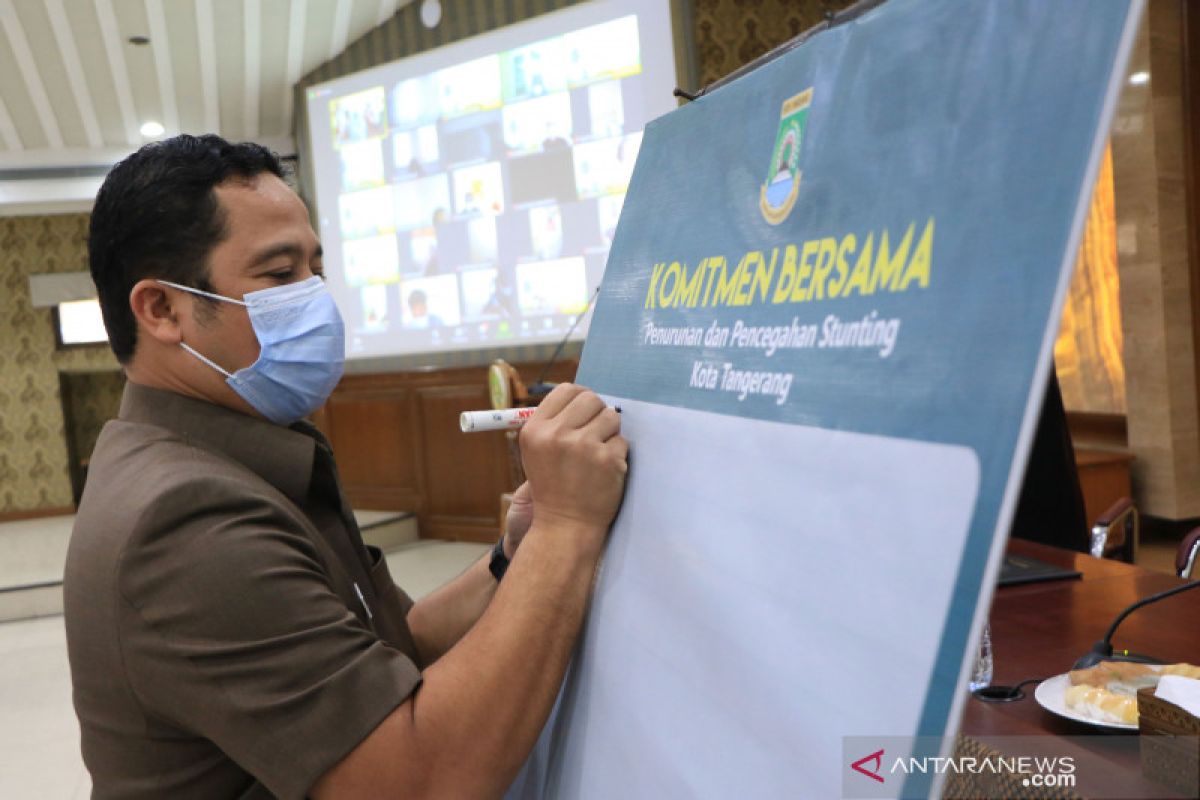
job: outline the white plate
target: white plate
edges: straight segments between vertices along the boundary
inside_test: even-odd
[[[1139,727],[1135,724],[1116,723],[1097,720],[1083,715],[1067,706],[1065,700],[1065,692],[1070,685],[1069,674],[1061,674],[1041,682],[1037,687],[1034,694],[1037,702],[1045,709],[1059,716],[1096,727],[1117,730],[1128,730],[1137,731]]]

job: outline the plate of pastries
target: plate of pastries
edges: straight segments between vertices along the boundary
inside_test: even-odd
[[[1162,676],[1175,675],[1200,680],[1200,667],[1189,664],[1152,665],[1125,661],[1103,661],[1093,667],[1077,670],[1048,679],[1039,684],[1035,692],[1035,698],[1042,707],[1059,716],[1093,726],[1118,730],[1138,730],[1137,693],[1140,688],[1155,687]]]

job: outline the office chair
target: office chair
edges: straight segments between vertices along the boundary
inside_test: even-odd
[[[1099,558],[1117,558],[1132,564],[1136,558],[1139,539],[1139,513],[1130,498],[1121,498],[1095,521],[1090,531],[1090,555]]]
[[[1195,569],[1200,558],[1200,526],[1188,532],[1180,544],[1177,552],[1175,564],[1176,571],[1179,576],[1186,579],[1192,579],[1197,577]]]

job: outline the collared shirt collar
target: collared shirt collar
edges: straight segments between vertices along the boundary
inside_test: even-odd
[[[124,421],[154,425],[176,433],[195,446],[229,457],[253,471],[298,503],[304,502],[311,482],[316,442],[315,429],[306,423],[297,423],[294,430],[205,401],[127,381],[118,418]]]

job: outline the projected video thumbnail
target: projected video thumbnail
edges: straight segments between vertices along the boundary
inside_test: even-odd
[[[503,98],[506,103],[565,90],[567,86],[566,79],[566,57],[563,38],[557,37],[502,53],[500,59]]]
[[[434,125],[424,125],[415,129],[397,132],[392,139],[392,155],[393,163],[398,171],[420,174],[439,162],[439,149],[437,129]]]
[[[409,128],[419,126],[436,121],[441,115],[436,84],[432,75],[427,75],[400,81],[391,92],[391,118],[396,128]]]
[[[503,110],[504,141],[510,153],[526,153],[557,148],[569,148],[573,139],[571,101],[570,95],[564,91],[549,95],[506,106]]]
[[[441,122],[439,127],[442,161],[451,167],[501,159],[506,155],[501,129],[501,110],[492,110]]]
[[[499,162],[491,162],[454,171],[453,175],[455,210],[457,214],[488,213],[498,214],[504,210],[504,187]]]
[[[516,205],[553,201],[564,203],[577,199],[574,159],[571,149],[560,149],[511,159],[508,164],[512,203]]]
[[[501,298],[498,272],[495,268],[466,271],[460,274],[464,319],[470,320],[491,319],[510,316],[510,311]]]
[[[409,328],[432,328],[459,325],[462,320],[459,304],[458,281],[455,275],[432,277],[407,280],[401,285],[403,326]]]
[[[588,295],[584,259],[579,256],[548,261],[516,265],[519,304],[521,312],[526,315],[557,314],[579,314],[587,307]]]
[[[563,35],[563,44],[566,54],[566,72],[569,85],[574,87],[601,80],[617,79],[641,73],[640,47],[637,32],[637,19],[631,15]]]
[[[533,252],[539,258],[548,260],[559,258],[563,252],[563,223],[561,209],[556,205],[547,205],[530,208],[529,213],[531,239]]]
[[[395,214],[393,208],[393,191],[391,187],[384,186],[378,188],[344,194],[339,197],[339,207],[341,228],[347,239],[354,239],[395,232]]]
[[[597,199],[598,223],[606,246],[611,246],[615,233],[625,198],[624,194],[602,196]]]
[[[388,287],[384,285],[367,285],[360,290],[360,298],[362,305],[362,317],[364,326],[370,329],[382,330],[386,328],[389,318]]]
[[[496,219],[492,214],[467,220],[466,224],[468,247],[468,263],[496,262],[498,253],[498,243]]]
[[[498,57],[492,55],[438,71],[434,77],[437,88],[439,106],[442,116],[447,118],[475,112],[499,108],[502,104],[502,96]]]
[[[388,131],[386,111],[386,100],[384,88],[380,86],[342,97],[330,103],[330,119],[335,147],[361,142],[370,139],[383,137]]]
[[[411,271],[420,274],[434,274],[440,271],[440,265],[438,247],[438,242],[435,229],[431,227],[411,230],[408,235],[408,243]]]
[[[343,146],[338,153],[341,170],[341,187],[343,191],[350,192],[360,189],[384,185],[385,179],[382,149],[379,141],[367,141]]]
[[[411,228],[431,226],[451,213],[451,204],[449,183],[447,174],[438,174],[394,184],[395,227],[402,230]]]
[[[604,194],[623,193],[627,190],[643,135],[639,132],[626,136],[590,142],[578,145],[574,151],[575,181],[580,197],[592,197]]]
[[[626,120],[621,81],[606,81],[608,82],[594,84],[588,87],[587,94],[591,123],[591,135],[597,138],[619,136],[624,132]]]
[[[386,283],[398,281],[400,274],[398,254],[394,235],[384,235],[361,239],[349,240],[343,243],[343,256],[346,280],[348,286],[359,287],[368,284]]]

